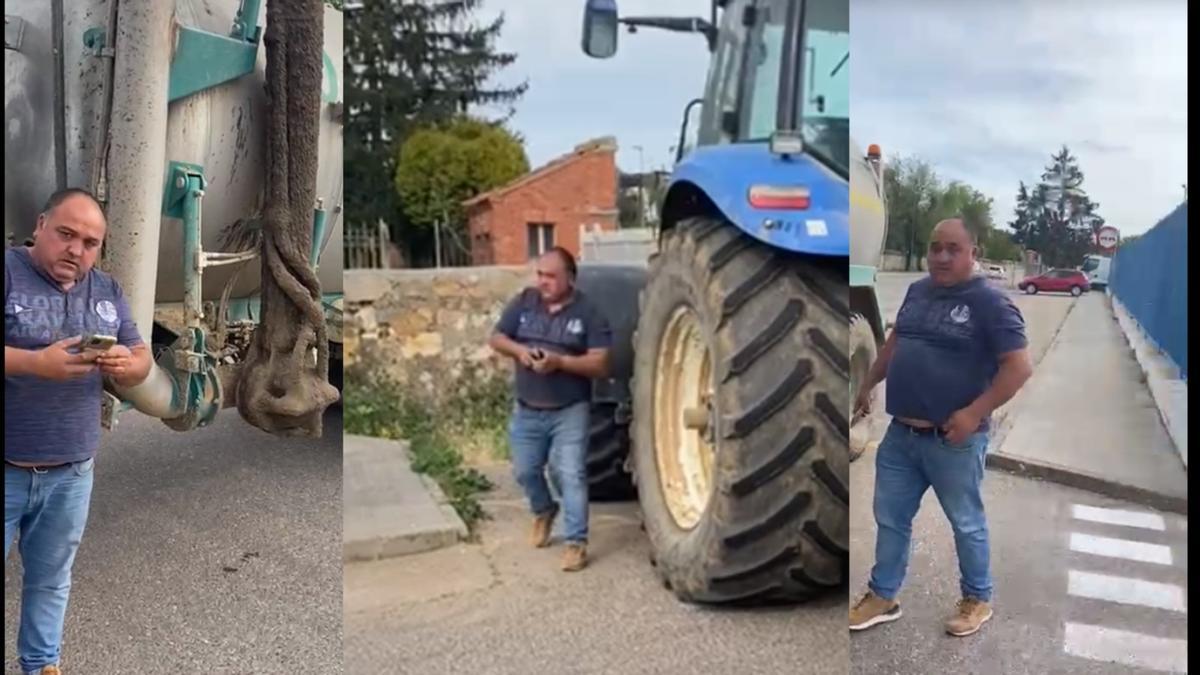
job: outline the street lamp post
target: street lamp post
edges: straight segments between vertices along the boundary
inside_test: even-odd
[[[644,151],[643,147],[639,145],[632,146],[639,153],[639,209],[638,218],[639,228],[645,228],[645,200],[644,195],[645,187],[644,164]]]

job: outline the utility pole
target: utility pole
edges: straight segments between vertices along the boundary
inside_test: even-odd
[[[644,195],[645,191],[644,156],[643,146],[637,145],[632,147],[639,153],[639,197],[638,201],[639,205],[639,209],[638,218],[639,228],[645,228],[645,208],[646,208]]]

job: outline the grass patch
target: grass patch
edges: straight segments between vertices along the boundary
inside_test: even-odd
[[[479,379],[471,373],[462,378],[457,386],[448,387],[445,399],[432,406],[406,395],[405,389],[385,378],[366,376],[349,378],[345,387],[344,416],[346,432],[352,434],[408,441],[413,469],[434,479],[458,514],[472,531],[479,521],[488,517],[479,503],[479,495],[494,487],[480,471],[465,465],[465,458],[507,458],[509,445],[504,431],[511,406],[511,396],[506,383],[497,378]]]

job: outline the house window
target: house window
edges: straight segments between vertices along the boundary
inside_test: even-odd
[[[529,259],[533,259],[545,253],[554,247],[554,225],[550,223],[530,223],[527,225],[528,239],[528,255]]]

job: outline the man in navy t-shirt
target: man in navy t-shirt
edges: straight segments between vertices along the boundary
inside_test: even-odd
[[[32,246],[5,250],[5,559],[18,532],[24,575],[18,643],[20,665],[24,672],[57,673],[73,561],[86,525],[92,487],[94,458],[99,446],[103,377],[129,387],[146,379],[152,365],[151,353],[143,342],[118,284],[109,275],[94,269],[108,226],[99,203],[85,190],[67,189],[52,195],[37,222]],[[80,348],[83,335],[115,337],[116,345],[104,351]]]
[[[961,599],[954,614],[944,624],[949,635],[964,636],[976,632],[992,615],[989,537],[981,492],[991,412],[1012,398],[1032,373],[1023,318],[1008,296],[974,273],[976,241],[959,218],[940,222],[932,231],[928,254],[929,276],[911,285],[890,334],[860,391],[854,414],[869,412],[871,389],[886,378],[887,413],[894,419],[877,451],[874,513],[877,524],[876,552],[868,591],[850,610],[850,630],[861,630],[902,616],[896,599],[905,575],[911,544],[911,524],[926,490],[932,486],[954,531],[960,570]]]
[[[585,567],[588,530],[588,492],[586,462],[592,380],[607,374],[607,352],[613,342],[610,328],[604,316],[580,290],[574,288],[576,267],[572,254],[557,246],[537,260],[537,286],[524,289],[505,309],[488,344],[498,352],[515,360],[515,389],[517,404],[509,427],[515,477],[526,493],[534,518],[531,542],[539,548],[549,544],[552,525],[560,507],[552,499],[545,477],[547,463],[553,473],[563,501],[566,544],[562,565],[564,571],[576,571]]]

